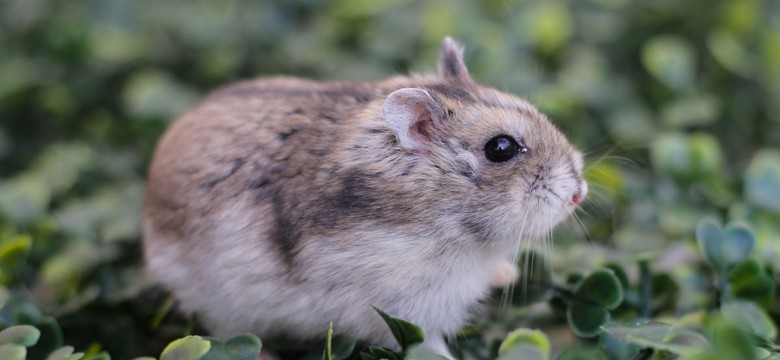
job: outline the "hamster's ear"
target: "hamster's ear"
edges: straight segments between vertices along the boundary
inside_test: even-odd
[[[384,117],[394,131],[401,146],[408,150],[423,150],[430,144],[435,125],[436,119],[442,112],[441,106],[427,91],[417,88],[405,88],[394,91],[386,98],[383,110]]]
[[[442,49],[440,54],[438,63],[439,73],[442,78],[446,80],[465,81],[471,81],[471,79],[463,59],[463,47],[456,42],[451,37],[446,37],[443,42]]]

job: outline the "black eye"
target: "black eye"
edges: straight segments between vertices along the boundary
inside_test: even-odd
[[[517,154],[520,147],[516,141],[511,136],[505,135],[498,135],[487,142],[485,146],[485,154],[488,160],[495,162],[502,162],[507,161],[514,157]],[[519,151],[525,152],[525,147]]]

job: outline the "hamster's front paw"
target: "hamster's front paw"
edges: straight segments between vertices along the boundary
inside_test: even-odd
[[[491,276],[490,284],[494,287],[499,288],[508,286],[514,282],[518,276],[518,272],[516,266],[507,260],[502,260],[494,270]]]

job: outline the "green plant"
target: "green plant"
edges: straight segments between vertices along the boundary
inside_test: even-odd
[[[747,0],[719,1],[560,0],[552,1],[327,1],[299,0],[282,2],[225,0],[219,2],[70,0],[67,4],[51,0],[8,0],[0,2],[0,311],[0,328],[25,340],[0,345],[0,359],[108,359],[157,355],[170,346],[207,347],[210,354],[249,356],[261,346],[253,337],[213,340],[193,320],[178,313],[173,302],[153,286],[142,270],[139,217],[146,165],[164,128],[202,95],[227,82],[268,74],[290,74],[322,79],[376,80],[396,73],[429,71],[442,38],[449,34],[466,44],[465,58],[474,79],[527,98],[545,112],[588,157],[585,175],[592,192],[574,219],[550,236],[556,240],[519,254],[521,279],[512,287],[495,292],[484,314],[452,340],[454,354],[471,360],[515,357],[577,359],[777,359],[780,228],[780,31],[779,2]],[[415,343],[424,337],[409,324],[396,318],[394,328],[407,330],[403,354],[392,354],[323,329],[323,341],[301,351],[283,340],[263,339],[267,347],[295,357],[342,359],[368,354],[424,359],[437,358]]]

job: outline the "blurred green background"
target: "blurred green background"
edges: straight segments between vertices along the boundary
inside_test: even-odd
[[[2,0],[0,4],[0,245],[0,259],[20,259],[0,268],[0,279],[18,306],[0,315],[4,324],[13,323],[21,311],[31,323],[56,318],[66,342],[82,349],[107,349],[121,358],[157,354],[166,342],[181,335],[188,323],[172,314],[157,320],[157,309],[165,305],[164,295],[150,289],[140,267],[139,214],[146,167],[160,133],[175,118],[213,88],[240,79],[273,74],[289,74],[321,79],[378,80],[397,73],[432,72],[441,41],[448,34],[466,45],[465,58],[474,79],[529,99],[558,124],[576,145],[587,152],[591,195],[578,217],[561,228],[556,237],[556,273],[593,268],[603,261],[631,262],[639,254],[653,260],[655,269],[670,272],[686,296],[672,299],[671,314],[699,306],[708,301],[700,283],[685,287],[695,271],[693,229],[699,220],[709,216],[721,222],[744,219],[756,230],[762,263],[780,264],[780,2],[768,0],[668,0],[646,1],[617,0],[355,1],[294,0],[290,1]]]

